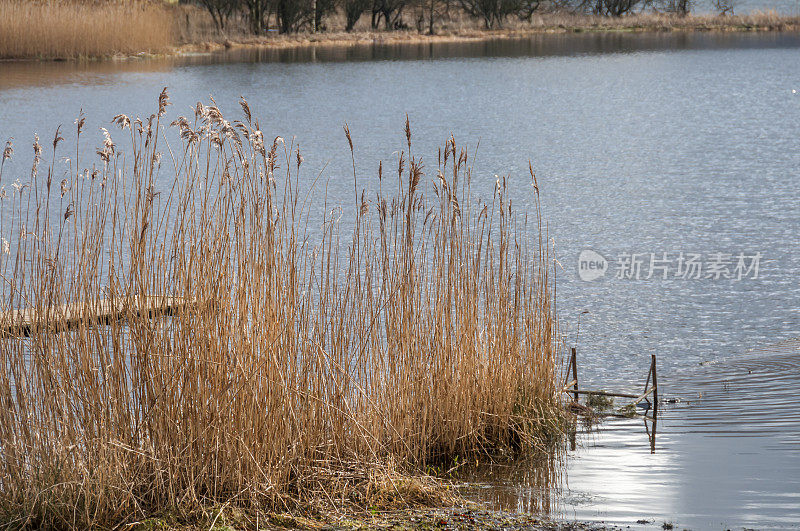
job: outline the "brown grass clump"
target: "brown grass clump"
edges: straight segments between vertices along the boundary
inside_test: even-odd
[[[301,177],[303,158],[298,148],[265,136],[243,100],[244,120],[228,122],[215,105],[198,104],[193,116],[166,123],[167,91],[162,92],[157,113],[145,120],[114,117],[127,145],[124,149],[105,131],[96,162],[82,170],[83,119],[76,120],[78,141],[64,174],[59,131],[48,147],[36,141],[30,178],[12,183],[0,168],[2,222],[0,354],[0,520],[13,526],[69,528],[130,523],[167,510],[187,513],[220,503],[230,507],[280,510],[327,500],[362,505],[376,499],[387,505],[431,499],[429,485],[396,478],[423,473],[433,463],[542,448],[561,428],[551,257],[535,211],[532,242],[513,210],[503,178],[488,204],[472,200],[470,159],[451,137],[430,173],[412,152],[410,127],[406,124],[406,145],[393,172],[380,167],[377,191],[366,193],[354,182],[356,202],[351,225],[338,222],[346,210],[311,205]],[[30,309],[28,337],[12,335],[15,307]],[[152,306],[153,299],[165,306],[172,296],[185,301],[169,314]],[[119,314],[101,321],[93,317],[100,307],[119,307]],[[83,318],[66,330],[63,304]],[[325,212],[323,224],[310,224],[312,210]],[[352,226],[349,244],[340,242],[343,226]]]
[[[144,1],[108,1],[86,2],[75,0],[0,0],[0,59],[29,58],[68,59],[83,57],[98,57],[119,54],[129,55],[144,52],[157,53],[169,50],[176,42],[174,35],[175,27],[171,10],[162,4]]]

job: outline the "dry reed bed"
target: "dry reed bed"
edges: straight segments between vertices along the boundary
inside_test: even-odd
[[[381,167],[378,190],[369,195],[358,187],[355,163],[353,236],[341,244],[337,210],[327,212],[323,228],[310,228],[309,186],[301,187],[302,154],[279,138],[268,141],[243,100],[244,121],[227,122],[215,106],[198,104],[194,117],[177,119],[167,128],[165,90],[156,114],[144,120],[115,117],[127,146],[123,151],[107,132],[90,170],[81,170],[80,147],[63,150],[58,132],[49,146],[36,145],[30,180],[14,182],[0,170],[0,182],[6,189],[1,260],[3,309],[33,307],[39,323],[28,338],[0,338],[0,520],[15,526],[68,528],[133,522],[163,510],[189,511],[218,502],[255,510],[322,501],[361,505],[381,496],[408,501],[421,491],[395,479],[456,458],[541,449],[561,429],[551,256],[534,212],[534,241],[512,210],[504,179],[499,181],[490,203],[472,204],[470,157],[450,139],[427,176],[420,158],[412,155],[411,132],[406,124],[407,144],[394,170]],[[194,302],[171,317],[150,318],[131,307],[125,319],[92,326],[92,309],[102,301],[142,301],[145,295],[182,298]],[[88,318],[79,327],[60,332],[49,326],[62,304],[83,304]],[[67,177],[55,167],[62,153],[72,157]],[[77,139],[84,144],[83,120],[77,120]]]
[[[88,2],[64,0],[0,0],[0,59],[36,58],[57,59],[72,59],[82,57],[101,57],[119,54],[130,55],[142,52],[156,53],[169,51],[177,42],[172,12],[168,7],[151,2],[114,0],[106,2]]]

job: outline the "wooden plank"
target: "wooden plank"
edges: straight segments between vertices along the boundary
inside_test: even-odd
[[[604,391],[580,390],[569,389],[562,392],[577,394],[592,395],[607,396],[627,398],[637,398],[638,395],[633,394],[621,393],[608,392]]]
[[[631,405],[636,405],[646,399],[646,397],[652,393],[655,393],[656,389],[655,387],[650,387],[649,389],[645,390],[646,391],[642,394],[636,397],[635,398],[630,404]]]
[[[71,304],[38,308],[27,308],[0,312],[0,337],[28,337],[34,329],[47,328],[57,332],[77,327],[84,323],[91,325],[107,324],[112,321],[143,316],[156,317],[172,315],[179,310],[187,307],[193,303],[179,297],[147,296],[143,297],[135,296],[130,298],[103,299]]]

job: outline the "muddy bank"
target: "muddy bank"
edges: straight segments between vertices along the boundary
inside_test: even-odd
[[[532,515],[510,512],[463,508],[445,508],[441,509],[428,509],[406,510],[347,521],[331,526],[330,529],[351,529],[355,528],[408,530],[416,529],[480,530],[491,529],[518,530],[547,530],[558,531],[581,530],[614,530],[622,528],[614,526],[608,526],[601,522],[580,522],[558,521]]]
[[[276,513],[265,513],[256,517],[230,511],[209,512],[203,520],[189,524],[176,521],[169,517],[153,518],[128,527],[135,531],[143,531],[156,529],[171,530],[184,530],[208,528],[210,522],[213,529],[253,529],[257,528],[344,531],[363,529],[379,529],[405,531],[421,529],[455,530],[472,531],[492,529],[496,530],[565,531],[590,531],[621,530],[621,527],[608,525],[602,522],[580,522],[558,521],[532,515],[501,511],[491,511],[476,507],[452,507],[445,508],[409,509],[384,512],[378,511],[353,514],[331,514],[307,516]],[[647,520],[648,524],[653,525],[653,521]]]

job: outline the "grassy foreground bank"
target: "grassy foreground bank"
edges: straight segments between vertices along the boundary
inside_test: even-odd
[[[304,173],[301,149],[262,131],[243,100],[241,121],[227,121],[215,105],[198,104],[193,115],[168,121],[166,89],[153,116],[142,119],[117,115],[115,132],[87,140],[83,118],[76,120],[77,145],[64,148],[60,129],[46,144],[35,139],[32,169],[10,174],[9,158],[20,156],[10,142],[3,151],[0,178],[3,217],[0,223],[0,331],[0,521],[11,527],[82,528],[131,524],[162,513],[191,515],[215,506],[249,512],[315,507],[427,503],[446,498],[448,492],[424,473],[488,455],[515,455],[546,448],[563,430],[551,254],[536,211],[516,216],[502,178],[487,202],[473,202],[471,157],[451,138],[428,167],[413,153],[409,123],[395,167],[381,166],[367,193],[353,163],[353,203],[341,206],[309,199],[312,185],[324,196],[325,185]],[[27,335],[17,335],[15,308],[29,308]],[[96,160],[83,161],[81,145],[98,145]],[[93,317],[109,305],[121,309],[113,319]],[[73,326],[67,329],[65,305],[72,305]],[[158,311],[177,298],[183,302],[170,312]],[[355,149],[347,127],[341,142]]]
[[[330,15],[325,31],[281,34],[273,30],[264,35],[253,36],[244,18],[231,18],[223,32],[218,29],[207,11],[192,5],[172,5],[144,0],[99,2],[78,0],[29,1],[23,0],[0,0],[0,59],[72,59],[204,51],[240,46],[288,48],[322,44],[346,46],[359,43],[451,42],[527,36],[542,33],[639,31],[800,31],[800,17],[779,15],[773,12],[757,13],[740,16],[681,15],[665,13],[646,12],[616,17],[584,14],[567,11],[546,11],[534,13],[529,20],[508,19],[502,29],[485,29],[481,21],[460,12],[440,16],[432,33],[410,29],[373,30],[367,20],[362,20],[349,32],[345,31],[345,16],[337,11]]]

